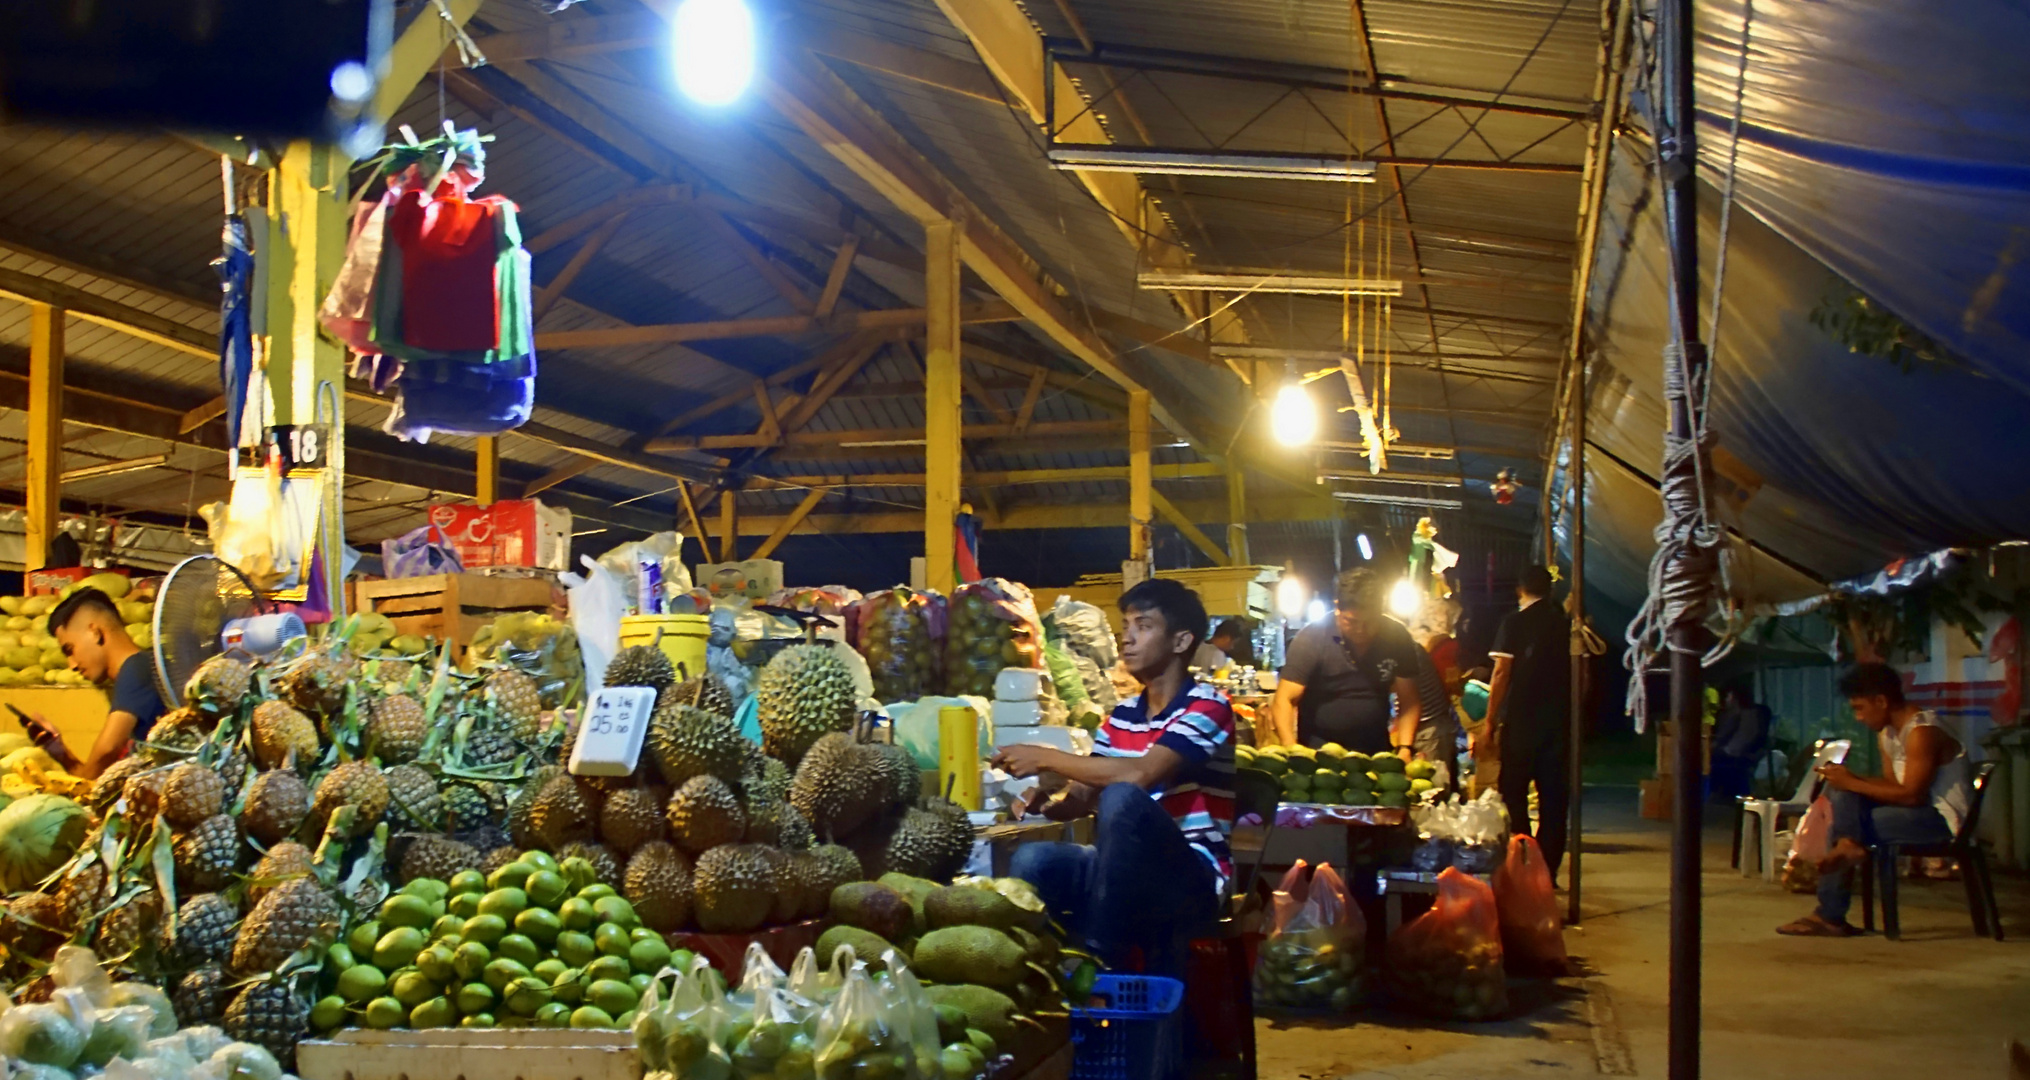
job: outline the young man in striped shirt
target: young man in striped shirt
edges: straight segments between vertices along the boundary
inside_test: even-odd
[[[1207,631],[1208,618],[1198,594],[1176,581],[1156,579],[1134,586],[1119,600],[1124,619],[1122,659],[1144,690],[1120,704],[1096,734],[1094,754],[1087,758],[1032,744],[1004,747],[993,763],[1016,777],[1041,777],[1024,808],[1058,821],[1097,814],[1094,846],[1037,842],[1017,849],[1010,873],[1031,883],[1069,931],[1087,940],[1101,958],[1113,966],[1128,966],[1139,948],[1145,972],[1181,974],[1186,942],[1206,932],[1219,917],[1233,870],[1228,842],[1233,816],[1234,722],[1229,702],[1218,690],[1194,680],[1187,668]]]

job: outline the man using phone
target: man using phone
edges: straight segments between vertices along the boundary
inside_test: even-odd
[[[48,628],[75,669],[96,685],[111,682],[109,714],[93,746],[82,761],[68,749],[43,717],[35,714],[23,723],[32,738],[77,777],[93,779],[128,752],[131,741],[144,739],[163,710],[149,654],[137,646],[124,629],[116,603],[99,589],[86,588],[72,594],[48,613]]]

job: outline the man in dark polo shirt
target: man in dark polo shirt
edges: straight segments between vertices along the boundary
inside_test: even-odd
[[[1533,781],[1537,787],[1539,820],[1534,835],[1555,878],[1567,843],[1569,797],[1570,627],[1564,611],[1552,597],[1552,580],[1546,567],[1525,567],[1518,581],[1519,610],[1503,618],[1489,654],[1493,662],[1486,725],[1473,750],[1477,760],[1493,755],[1501,763],[1497,785],[1508,812],[1510,830],[1519,833],[1529,832],[1529,788]]]
[[[111,764],[127,754],[133,741],[146,739],[163,708],[155,683],[151,653],[138,647],[124,629],[116,603],[99,589],[87,588],[72,594],[49,613],[47,626],[74,668],[95,684],[110,684],[109,714],[96,740],[82,759],[69,749],[41,715],[33,714],[26,726],[31,737],[74,775],[89,779],[98,777]]]
[[[1372,569],[1360,568],[1340,574],[1335,586],[1337,608],[1333,620],[1306,627],[1292,640],[1271,707],[1280,740],[1315,747],[1331,742],[1365,754],[1395,752],[1409,758],[1422,714],[1421,696],[1415,678],[1420,650],[1405,628],[1385,614],[1386,583]]]

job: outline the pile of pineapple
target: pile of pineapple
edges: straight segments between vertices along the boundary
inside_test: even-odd
[[[286,1066],[305,1031],[325,950],[383,900],[406,849],[454,842],[486,850],[511,843],[498,823],[536,762],[555,761],[558,735],[547,731],[534,679],[507,667],[461,673],[441,650],[410,657],[360,657],[354,649],[360,620],[349,620],[318,643],[297,642],[263,665],[220,656],[206,663],[189,679],[184,706],[164,715],[134,754],[116,763],[81,796],[96,819],[77,856],[36,890],[10,896],[0,928],[0,974],[12,980],[16,1002],[48,997],[47,959],[65,940],[90,945],[117,976],[164,986],[184,1025],[220,1024],[234,1038],[266,1047]]]

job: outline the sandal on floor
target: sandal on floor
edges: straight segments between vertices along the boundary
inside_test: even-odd
[[[1787,936],[1845,938],[1859,935],[1861,931],[1846,922],[1833,923],[1814,915],[1810,915],[1778,928],[1776,933]]]

